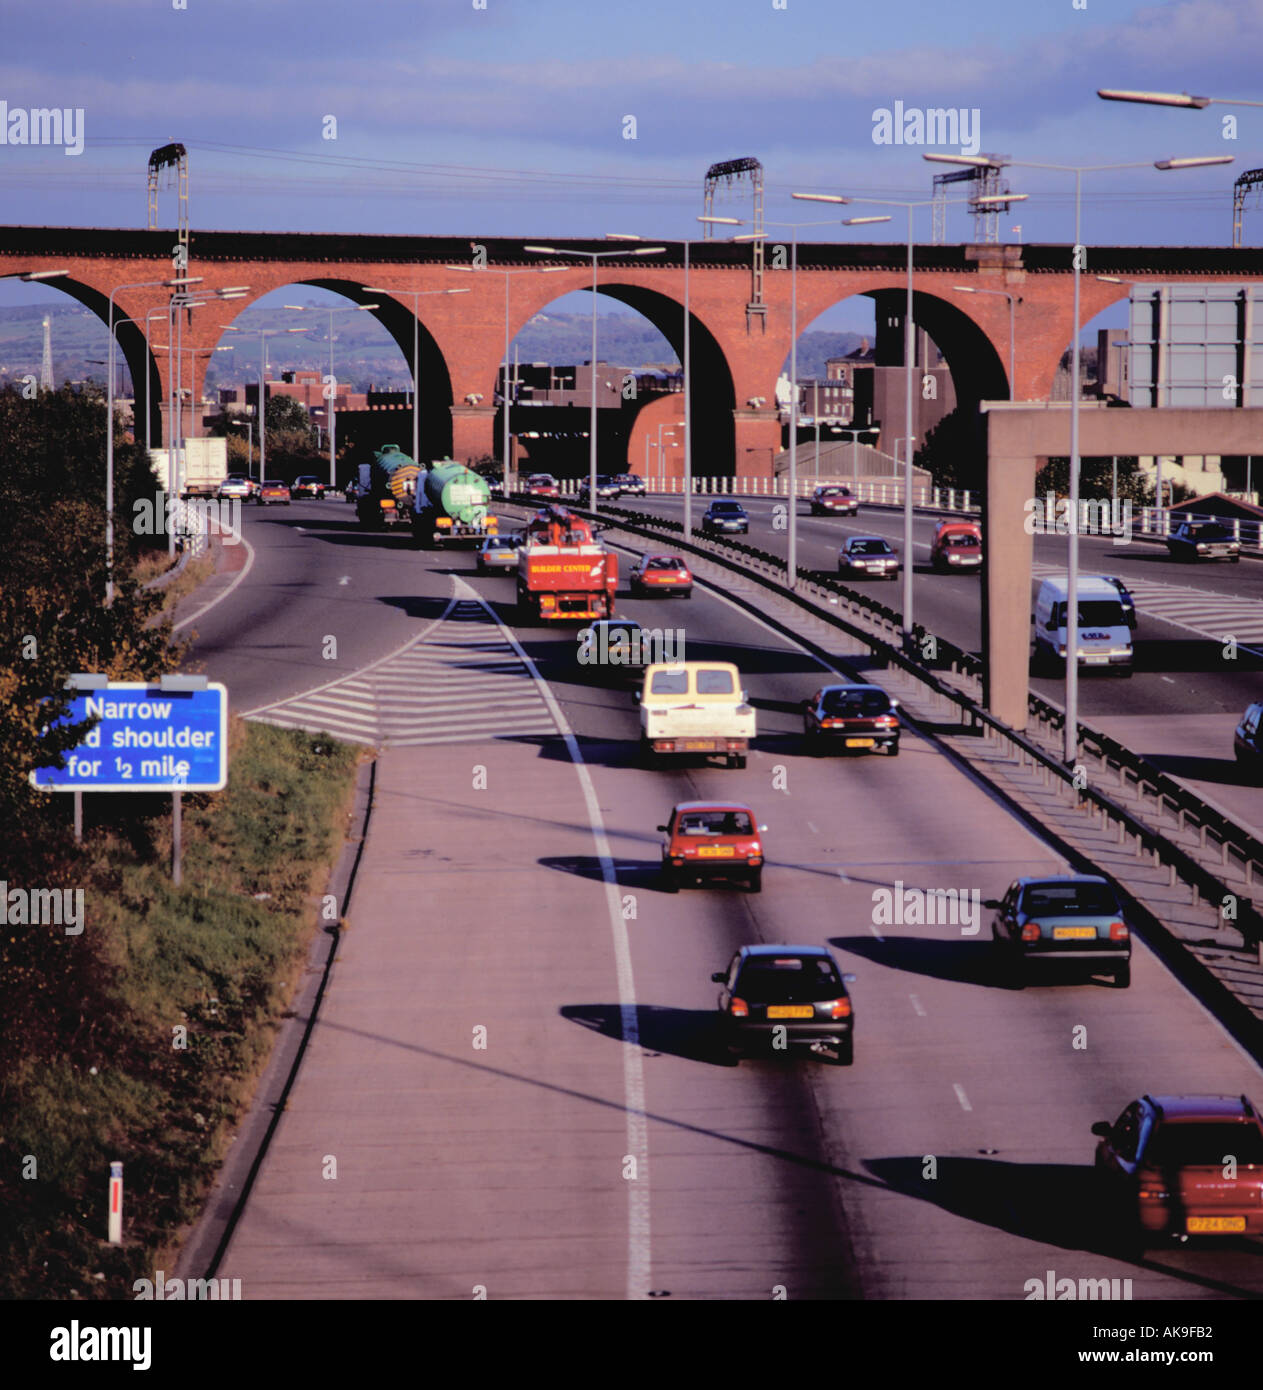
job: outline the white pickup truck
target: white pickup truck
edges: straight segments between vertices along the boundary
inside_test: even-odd
[[[676,664],[656,663],[647,667],[641,691],[636,695],[641,717],[641,756],[644,766],[655,767],[662,755],[708,754],[724,756],[727,767],[745,768],[749,743],[756,735],[756,713],[746,699],[735,664],[722,662],[688,662]]]

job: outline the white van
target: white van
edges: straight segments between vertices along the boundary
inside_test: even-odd
[[[1080,667],[1104,667],[1123,677],[1132,675],[1133,655],[1132,631],[1117,588],[1104,576],[1080,575],[1078,579],[1078,659]],[[1033,613],[1034,665],[1037,670],[1063,670],[1067,648],[1066,622],[1068,581],[1065,577],[1044,579],[1039,589]]]

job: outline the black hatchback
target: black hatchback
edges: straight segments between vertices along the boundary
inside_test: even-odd
[[[792,1046],[832,1046],[836,1064],[849,1066],[853,1060],[854,1009],[845,985],[856,977],[841,974],[827,949],[816,946],[751,945],[740,948],[733,956],[726,971],[716,972],[710,978],[724,987],[717,1000],[726,1046],[738,1054],[755,1049],[783,1051]]]

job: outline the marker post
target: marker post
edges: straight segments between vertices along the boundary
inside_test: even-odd
[[[110,1166],[110,1176],[108,1186],[108,1244],[122,1244],[123,1165],[121,1161],[111,1161]]]

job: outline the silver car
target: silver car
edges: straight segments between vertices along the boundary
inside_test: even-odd
[[[480,544],[476,554],[476,563],[478,571],[485,572],[494,568],[505,569],[516,568],[523,539],[519,534],[487,536]]]
[[[840,574],[861,575],[872,575],[883,578],[896,579],[900,571],[900,560],[885,538],[873,536],[855,536],[848,538],[838,552],[838,570]]]

